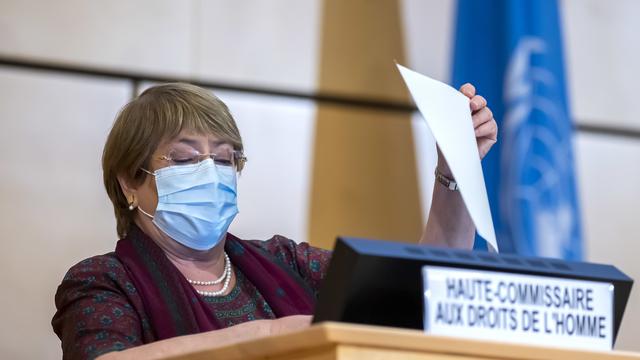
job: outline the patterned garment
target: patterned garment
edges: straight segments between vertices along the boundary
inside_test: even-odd
[[[112,252],[81,261],[69,270],[58,289],[55,300],[57,311],[52,321],[54,331],[61,340],[65,359],[92,359],[107,352],[122,350],[157,340],[144,307],[142,299],[123,265]],[[258,289],[251,283],[238,267],[233,267],[237,278],[236,284],[228,295],[220,297],[203,297],[216,319],[228,327],[241,323],[258,319],[272,319],[276,317],[272,309]],[[281,236],[276,236],[266,241],[247,241],[270,253],[296,273],[307,283],[317,297],[321,281],[325,276],[331,253],[332,252],[312,247],[305,243],[298,244]]]

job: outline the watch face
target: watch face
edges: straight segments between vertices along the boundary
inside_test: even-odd
[[[457,183],[454,180],[450,179],[438,171],[437,167],[435,170],[435,177],[437,181],[446,187],[450,190],[454,191],[458,189]]]

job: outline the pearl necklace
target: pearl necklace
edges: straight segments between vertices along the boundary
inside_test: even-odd
[[[225,251],[224,255],[225,259],[225,265],[223,273],[221,277],[215,280],[209,281],[202,281],[187,279],[190,284],[200,286],[208,286],[218,284],[224,281],[223,287],[217,291],[210,291],[196,290],[197,293],[203,296],[213,296],[211,297],[219,296],[223,294],[227,291],[231,278],[231,273],[232,269],[230,260],[228,256]]]

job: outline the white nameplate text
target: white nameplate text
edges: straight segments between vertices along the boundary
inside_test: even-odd
[[[613,342],[613,285],[606,283],[479,270],[452,268],[427,265],[423,267],[424,297],[424,330],[431,334],[504,342],[595,350],[611,350]]]

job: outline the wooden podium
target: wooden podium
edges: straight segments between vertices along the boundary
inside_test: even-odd
[[[307,329],[284,335],[253,340],[172,358],[170,359],[193,360],[279,359],[288,360],[298,359],[307,360],[359,359],[370,360],[423,360],[507,359],[534,360],[548,359],[579,360],[631,359],[640,360],[640,354],[627,352],[598,352],[549,348],[426,335],[422,331],[327,322],[315,325]]]

